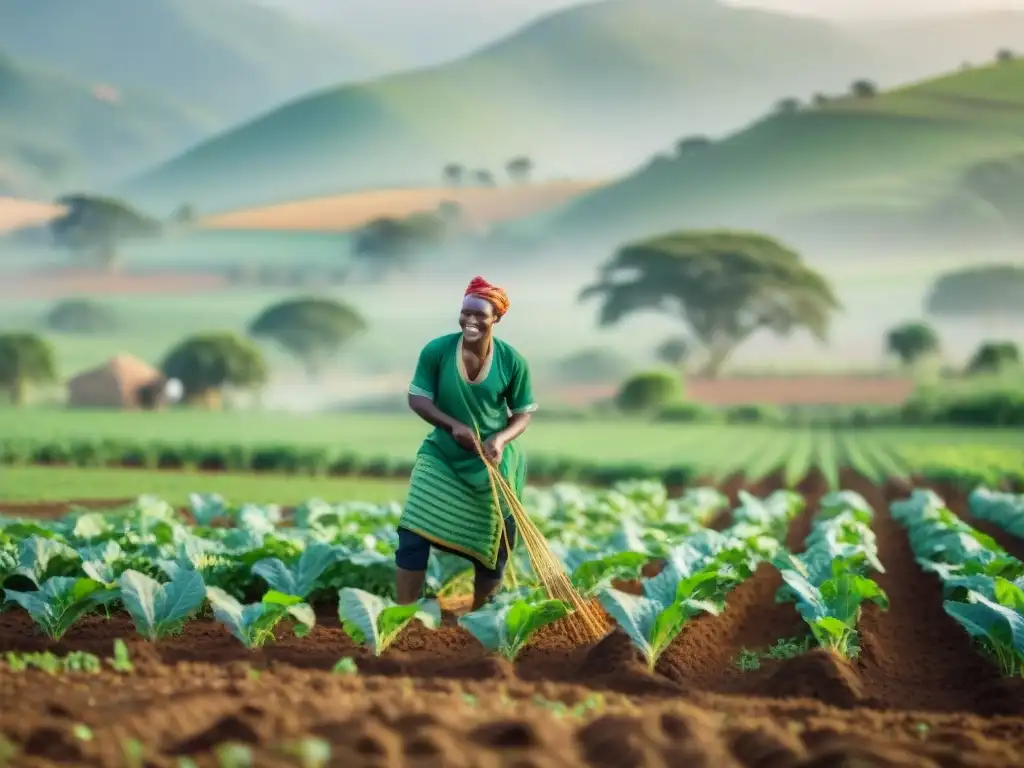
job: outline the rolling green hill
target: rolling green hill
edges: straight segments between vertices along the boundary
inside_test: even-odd
[[[0,54],[0,195],[45,196],[94,180],[112,180],[201,138],[212,128],[208,118],[142,92],[116,89],[73,78],[65,74]]]
[[[761,227],[782,234],[910,234],[910,230],[932,225],[946,234],[965,231],[967,224],[984,225],[985,204],[968,200],[957,179],[972,164],[1024,152],[1024,60],[981,67],[885,92],[872,98],[843,97],[789,114],[774,114],[708,147],[655,161],[616,183],[574,200],[543,227],[548,235],[622,240],[687,226]]]
[[[222,128],[312,89],[381,71],[386,62],[375,62],[373,54],[335,32],[328,32],[247,0],[0,0],[0,49],[14,56],[33,59],[86,80],[94,80],[121,88],[139,89],[207,112]]]
[[[507,158],[524,153],[533,157],[540,172],[562,175],[585,172],[599,174],[636,164],[656,146],[668,146],[682,134],[700,130],[722,130],[752,116],[782,95],[846,84],[868,58],[862,47],[823,22],[719,4],[713,0],[607,0],[552,14],[497,43],[450,64],[328,90],[301,99],[214,139],[130,182],[123,190],[147,204],[189,198],[206,210],[358,188],[436,182],[445,163],[460,162],[471,168],[487,167],[499,173]]]

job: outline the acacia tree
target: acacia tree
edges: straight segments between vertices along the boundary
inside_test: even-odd
[[[326,362],[333,356],[355,335],[365,330],[366,322],[355,310],[344,304],[332,300],[319,298],[300,298],[281,302],[265,309],[250,324],[248,331],[251,336],[273,340],[298,359],[304,366],[309,376],[314,377],[322,370]]]
[[[511,180],[518,183],[524,183],[528,181],[534,167],[531,158],[524,156],[518,156],[508,161],[506,165],[506,172]]]
[[[888,331],[886,338],[886,349],[888,353],[897,356],[903,365],[912,366],[925,356],[937,353],[940,349],[940,341],[937,333],[932,327],[924,323],[913,322],[900,325]]]
[[[841,307],[826,279],[803,262],[800,256],[773,239],[756,233],[717,231],[679,232],[624,246],[601,270],[599,281],[581,291],[580,300],[599,297],[603,300],[598,323],[607,327],[638,311],[661,311],[677,316],[689,326],[692,337],[702,345],[708,358],[701,374],[715,377],[734,350],[758,330],[767,329],[779,335],[787,335],[797,328],[807,328],[818,340],[825,341],[832,313]]]
[[[483,169],[479,169],[474,172],[474,178],[478,186],[487,187],[493,187],[497,185],[493,174],[489,170]]]
[[[949,319],[979,319],[993,321],[1024,317],[1024,267],[1009,265],[984,265],[958,270],[941,275],[934,283],[925,301],[926,312],[931,315]]]
[[[46,340],[35,334],[21,332],[0,334],[0,388],[6,390],[11,404],[17,406],[23,404],[29,387],[52,383],[57,380],[57,369],[55,355],[52,347]]]
[[[103,197],[78,194],[59,198],[58,202],[66,211],[48,224],[55,243],[80,257],[88,258],[95,264],[108,271],[116,265],[119,247],[123,242],[133,239],[157,237],[163,230],[160,222],[135,210],[121,201]]]
[[[215,408],[220,406],[224,388],[255,389],[266,383],[268,375],[266,364],[258,348],[248,340],[232,332],[213,332],[187,337],[168,352],[160,367],[167,379],[176,379],[182,383],[184,401],[192,403],[202,403]]]

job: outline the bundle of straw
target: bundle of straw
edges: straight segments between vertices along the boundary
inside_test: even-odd
[[[579,594],[568,577],[561,563],[551,550],[544,536],[530,518],[513,490],[492,461],[485,455],[478,428],[475,443],[478,454],[487,468],[495,507],[500,512],[499,493],[511,511],[528,554],[532,568],[539,578],[550,598],[565,601],[573,611],[569,614],[570,626],[578,642],[601,639],[607,632],[608,627],[601,612]],[[507,550],[511,556],[511,544],[503,524],[501,528]]]

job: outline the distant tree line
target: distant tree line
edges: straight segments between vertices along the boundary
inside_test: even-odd
[[[366,330],[368,324],[356,310],[342,302],[316,297],[303,297],[280,302],[265,309],[252,320],[245,335],[228,332],[201,333],[184,338],[166,353],[158,367],[164,375],[181,383],[185,402],[219,408],[224,389],[253,390],[263,387],[268,377],[267,363],[256,341],[266,341],[276,344],[301,363],[310,377],[319,376],[354,337]],[[58,365],[53,345],[40,334],[27,332],[0,333],[0,388],[14,406],[24,403],[31,388],[52,385],[58,381]],[[101,304],[91,301],[67,300],[56,304],[44,318],[45,327],[55,333],[104,334],[117,327],[116,316]]]
[[[494,174],[486,169],[471,169],[459,162],[450,162],[443,167],[442,176],[445,183],[451,186],[459,187],[472,184],[482,187],[494,187],[497,183]],[[534,169],[534,164],[530,157],[522,155],[511,158],[506,162],[504,171],[512,183],[529,183]]]

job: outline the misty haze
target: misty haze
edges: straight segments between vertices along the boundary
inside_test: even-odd
[[[1024,750],[1024,0],[0,0],[0,699],[0,764],[15,766],[342,766],[346,768],[623,768],[1022,767]]]

